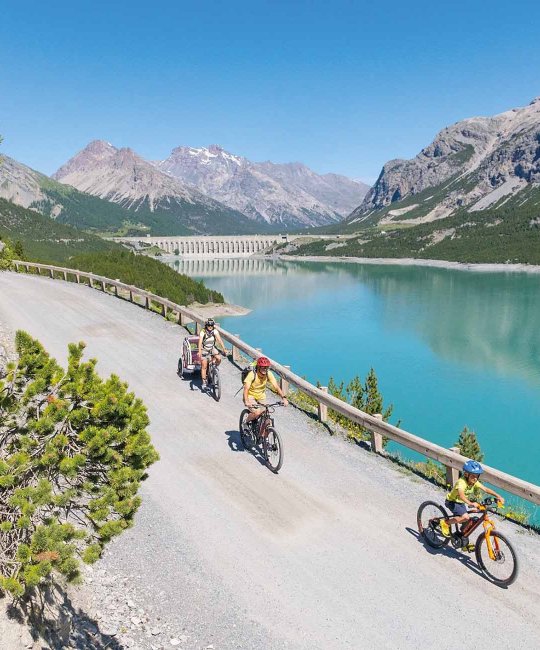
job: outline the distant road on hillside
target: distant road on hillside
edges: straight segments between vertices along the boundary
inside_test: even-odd
[[[276,476],[239,447],[238,418],[241,408],[239,371],[227,362],[222,365],[223,398],[217,403],[174,373],[183,329],[136,306],[84,286],[25,275],[0,273],[0,322],[12,329],[22,328],[40,340],[51,354],[65,364],[67,343],[82,340],[87,343],[87,357],[97,357],[99,374],[117,373],[148,406],[153,440],[161,455],[142,489],[143,502],[134,527],[111,545],[104,560],[112,573],[141,576],[145,602],[159,614],[164,626],[183,624],[197,643],[188,647],[206,648],[210,638],[214,648],[332,650],[368,648],[536,648],[540,623],[540,539],[509,524],[500,523],[519,552],[522,570],[517,582],[506,591],[483,579],[472,558],[448,550],[437,554],[425,548],[415,533],[416,510],[421,500],[444,495],[426,482],[401,472],[396,465],[330,436],[323,427],[292,407],[276,411],[276,425],[283,435],[286,454],[282,471]],[[257,345],[255,331],[250,344]]]

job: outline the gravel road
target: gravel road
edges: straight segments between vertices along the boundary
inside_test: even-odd
[[[273,475],[252,455],[241,450],[237,425],[241,405],[238,370],[227,362],[222,365],[223,396],[219,404],[198,389],[198,381],[182,380],[174,374],[183,329],[143,309],[83,286],[38,277],[0,273],[0,320],[11,330],[22,328],[39,339],[60,362],[65,363],[67,342],[85,340],[88,356],[97,357],[100,374],[118,373],[146,403],[151,420],[150,431],[161,458],[142,487],[143,502],[134,527],[112,544],[94,571],[128,581],[134,608],[140,607],[146,617],[159,622],[160,632],[138,647],[277,649],[416,648],[491,648],[540,647],[540,538],[503,521],[500,525],[517,547],[522,565],[518,581],[508,589],[497,588],[482,577],[472,558],[450,550],[432,552],[419,541],[414,525],[418,503],[428,498],[442,499],[444,493],[384,459],[329,435],[324,428],[293,407],[276,411],[276,424],[285,441],[285,462],[279,475]],[[256,346],[256,331],[249,342]]]

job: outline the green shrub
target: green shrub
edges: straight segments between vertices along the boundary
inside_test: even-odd
[[[137,492],[148,467],[159,458],[146,431],[148,419],[144,404],[127,390],[127,385],[114,375],[103,381],[95,371],[96,360],[82,361],[84,343],[70,344],[67,370],[59,366],[37,341],[24,332],[18,332],[16,338],[18,362],[9,364],[6,377],[0,378],[0,495],[0,529],[0,589],[19,597],[30,587],[37,586],[55,570],[70,581],[78,581],[80,574],[80,561],[93,562],[99,557],[105,543],[131,525],[140,502]]]

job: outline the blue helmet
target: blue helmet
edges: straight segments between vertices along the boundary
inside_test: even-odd
[[[463,471],[469,473],[478,475],[483,473],[484,471],[480,463],[474,460],[467,460],[463,466]]]

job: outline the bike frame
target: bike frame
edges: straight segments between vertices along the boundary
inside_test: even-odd
[[[495,528],[495,524],[493,520],[489,518],[489,511],[487,507],[483,506],[478,510],[469,511],[469,513],[481,513],[481,516],[476,520],[470,520],[460,533],[464,537],[468,537],[482,524],[485,532],[485,538],[489,556],[491,560],[495,560],[495,553],[493,549],[492,542],[494,539],[496,547],[498,545],[496,539],[491,537],[491,533]]]
[[[267,434],[267,428],[270,426],[274,427],[274,420],[271,416],[272,411],[269,409],[281,404],[281,402],[272,403],[267,405],[258,402],[256,403],[265,410],[260,414],[255,421],[257,424],[257,438],[264,438]]]

